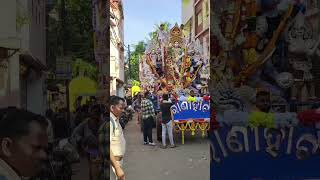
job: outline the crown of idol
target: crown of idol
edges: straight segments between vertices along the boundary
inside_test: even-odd
[[[170,42],[171,44],[175,44],[175,42],[178,42],[181,47],[183,44],[182,31],[179,27],[177,23],[176,23],[174,27],[170,30]]]

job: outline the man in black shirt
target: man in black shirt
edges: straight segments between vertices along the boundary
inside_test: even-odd
[[[171,146],[169,147],[174,148],[175,146],[173,138],[173,128],[171,120],[171,111],[170,109],[173,104],[167,99],[169,99],[168,94],[164,94],[163,96],[163,100],[160,106],[162,118],[162,148],[166,148],[166,131],[168,131],[169,138]]]

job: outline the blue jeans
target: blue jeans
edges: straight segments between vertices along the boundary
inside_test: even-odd
[[[168,133],[171,146],[172,145],[174,145],[173,134],[173,130],[172,123],[170,120],[167,124],[163,124],[162,122],[162,142],[163,146],[166,146],[166,130]]]

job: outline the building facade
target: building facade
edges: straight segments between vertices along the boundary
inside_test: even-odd
[[[45,28],[46,22],[46,6],[45,1],[33,0],[4,0],[3,4],[0,8],[0,23],[8,25],[0,29],[0,48],[1,53],[0,61],[1,65],[0,72],[0,107],[14,106],[26,109],[39,114],[44,114],[46,107],[46,89],[45,85],[46,73],[46,32]]]
[[[205,56],[209,56],[209,34],[210,14],[209,16],[210,8],[210,1],[208,0],[183,0],[182,3],[182,12],[181,17],[182,17],[181,21],[184,26],[184,34],[187,39],[189,39],[189,43],[190,41],[199,39],[200,42],[203,48]]]
[[[111,75],[110,84],[110,95],[116,95],[122,97],[124,97],[125,93],[124,84],[125,79],[124,75],[125,70],[124,59],[124,22],[123,9],[123,5],[121,0],[110,0],[110,77]]]

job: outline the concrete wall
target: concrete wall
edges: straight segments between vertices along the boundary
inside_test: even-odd
[[[189,0],[188,3],[189,4],[182,4],[181,22],[184,24],[187,23],[192,17],[191,34],[191,39],[195,39],[196,34],[195,33],[196,24],[195,17],[196,19],[195,10],[195,5],[193,0]],[[206,3],[208,7],[209,12],[210,10],[210,0],[202,0],[200,1],[196,1],[198,2],[197,6],[201,6],[202,12],[203,26],[202,30],[208,29],[209,28],[210,20],[210,16],[208,17],[204,16],[206,15],[205,7],[206,9]],[[203,47],[208,47],[209,43],[206,39],[205,39],[209,32],[205,32],[205,33],[197,37],[202,43]],[[207,54],[208,54],[208,48],[206,48],[204,53]]]
[[[117,96],[122,97],[124,98],[125,94],[125,90],[123,86],[118,86],[117,89]]]
[[[20,79],[19,75],[16,74],[19,73],[19,54],[16,54],[10,58],[8,62],[8,72],[7,70],[8,82],[7,92],[5,95],[1,95],[0,98],[0,107],[15,106],[20,107]]]
[[[16,37],[17,36],[16,29],[17,25],[16,22],[17,14],[16,10],[17,4],[16,0],[1,0],[0,13],[0,24],[2,24],[1,28],[0,29],[0,47],[13,48],[19,48],[19,46],[18,42],[14,41],[13,41]]]
[[[115,88],[117,88],[116,84],[116,80],[114,79],[112,80],[110,80],[110,96],[115,95],[117,95],[117,89]]]
[[[0,47],[5,47],[19,49],[21,50],[8,60],[8,68],[5,73],[8,78],[7,92],[1,90],[0,101],[0,107],[13,106],[21,107],[22,106],[33,112],[40,114],[44,114],[46,107],[44,93],[44,82],[45,80],[43,75],[32,72],[26,79],[20,79],[20,61],[19,57],[21,53],[28,54],[46,64],[45,17],[45,1],[41,0],[2,0],[0,8],[0,23],[6,25],[0,28]],[[21,24],[17,23],[16,22],[17,17],[24,18],[26,21]],[[25,87],[20,85],[25,84]]]
[[[110,20],[115,22],[115,24],[119,23],[119,25],[117,26],[111,26],[110,29],[111,36],[110,43],[110,76],[117,78],[123,81],[125,80],[124,73],[125,75],[124,64],[124,53],[117,44],[118,42],[123,44],[124,40],[124,19],[122,19],[121,15],[119,10],[110,8],[110,12],[114,14],[117,18],[118,20],[116,21],[112,19]],[[121,86],[117,86],[116,79],[113,79],[110,83],[110,95],[120,95],[124,94],[124,88]]]
[[[32,71],[26,80],[27,80],[26,89],[27,87],[27,110],[39,114],[44,114],[46,107],[44,99],[46,98],[44,95],[44,89],[43,83],[44,85],[44,79],[43,77],[39,77],[39,74],[37,74],[33,71]]]
[[[188,3],[189,4],[183,4],[182,2],[182,7],[181,20],[182,24],[184,24],[192,17],[194,12],[193,9],[193,0],[189,0]]]
[[[193,0],[189,0],[188,4],[183,4],[182,2],[181,18],[181,22],[182,24],[186,24],[190,19],[192,19],[191,26],[191,30],[190,28],[191,34],[191,39],[194,39],[195,33],[194,24],[195,26],[194,12],[195,14],[194,9],[194,4]],[[186,34],[186,37],[189,37],[189,32],[187,36]]]

